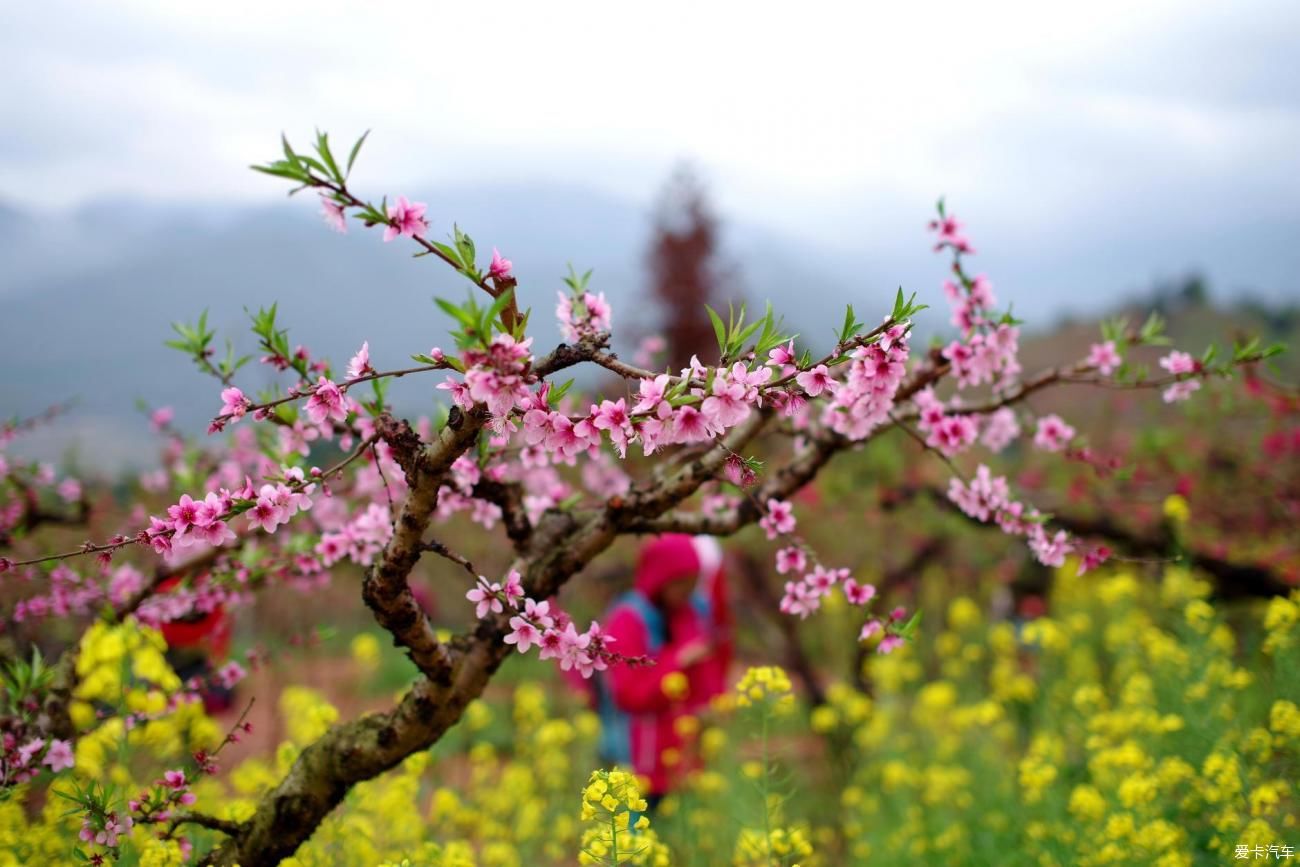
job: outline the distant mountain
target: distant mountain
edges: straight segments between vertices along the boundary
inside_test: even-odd
[[[277,302],[292,339],[341,364],[366,339],[379,366],[401,366],[411,353],[449,345],[446,317],[431,303],[431,296],[464,297],[469,284],[438,263],[412,257],[410,244],[383,245],[379,233],[355,226],[342,238],[323,226],[313,202],[297,198],[264,207],[190,203],[99,202],[69,213],[29,213],[0,201],[0,417],[33,414],[52,403],[75,399],[77,408],[63,420],[16,448],[54,459],[75,445],[90,462],[110,469],[152,461],[154,443],[134,404],[171,405],[182,427],[198,433],[219,406],[218,388],[178,353],[163,346],[174,320],[193,320],[205,308],[222,339],[231,337],[238,351],[254,351],[244,309]],[[657,310],[645,297],[645,253],[652,217],[644,205],[577,187],[541,184],[503,184],[433,190],[417,198],[429,202],[433,236],[449,235],[453,219],[476,239],[484,263],[495,245],[514,262],[522,305],[534,308],[533,333],[542,350],[559,340],[552,310],[567,267],[594,269],[593,289],[606,292],[614,307],[620,351],[657,327]],[[934,305],[917,319],[921,339],[948,329],[946,308],[938,288],[945,269],[917,225],[899,225],[892,215],[912,210],[909,204],[881,202],[865,211],[851,195],[844,204],[844,231],[861,230],[862,242],[852,251],[782,234],[723,215],[723,251],[751,302],[770,300],[805,344],[825,345],[847,302],[868,320],[884,313],[900,285]],[[1041,332],[1066,312],[1084,321],[1146,294],[1132,287],[1152,284],[1162,261],[1183,272],[1183,255],[1205,255],[1232,271],[1232,263],[1250,254],[1273,270],[1283,269],[1300,248],[1284,243],[1285,222],[1205,239],[1068,238],[1021,244],[996,225],[982,235],[977,270],[989,270],[999,298]],[[400,409],[417,414],[430,408],[436,376],[395,382],[393,397]],[[240,384],[252,391],[271,382],[270,371],[252,363],[240,373]],[[1275,295],[1294,282],[1294,271],[1266,282]]]
[[[4,312],[0,348],[0,415],[31,415],[51,403],[75,398],[75,411],[28,446],[51,458],[74,443],[96,463],[149,461],[154,451],[146,426],[134,407],[138,398],[175,408],[180,425],[197,432],[218,407],[218,388],[178,353],[162,346],[176,320],[192,320],[205,308],[220,336],[233,338],[237,349],[253,351],[244,310],[276,302],[292,338],[341,364],[366,339],[378,366],[402,366],[410,353],[449,344],[447,319],[430,301],[434,294],[461,298],[469,284],[436,262],[412,258],[410,244],[382,244],[379,233],[355,226],[342,238],[327,231],[311,203],[298,198],[273,207],[255,208],[99,204],[59,217],[0,211],[0,303]],[[653,331],[656,311],[641,298],[650,216],[641,206],[578,188],[505,187],[439,190],[426,196],[435,237],[452,232],[451,218],[474,236],[485,261],[494,245],[514,261],[522,305],[533,307],[536,341],[542,348],[559,340],[553,317],[555,294],[570,261],[579,270],[594,269],[593,289],[606,292],[614,306],[616,332],[628,337]],[[745,289],[754,299],[772,299],[797,329],[818,321],[822,308],[852,298],[852,286],[821,265],[831,254],[789,256],[796,245],[754,227],[733,224],[726,229],[726,254],[738,264]],[[431,405],[435,378],[399,381],[393,392],[398,403],[416,413]],[[241,384],[251,389],[269,384],[270,371],[252,363],[241,372]]]

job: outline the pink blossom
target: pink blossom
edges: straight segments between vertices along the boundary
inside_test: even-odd
[[[865,641],[883,630],[883,624],[878,620],[872,619],[865,622],[862,627],[858,639],[860,641]]]
[[[512,631],[502,639],[507,644],[515,644],[521,653],[525,653],[535,644],[541,645],[541,634],[535,626],[524,618],[516,615],[510,618],[509,624]]]
[[[567,671],[576,666],[580,668],[589,661],[584,652],[591,642],[591,635],[578,633],[571,620],[560,634],[561,642],[559,658],[559,664],[562,671]]]
[[[904,640],[901,636],[890,634],[881,639],[876,651],[880,654],[890,654],[896,649],[904,644]]]
[[[626,456],[626,447],[634,432],[628,413],[624,398],[614,401],[605,400],[598,406],[591,406],[591,422],[594,429],[608,431],[611,440],[622,458]]]
[[[403,196],[398,196],[396,202],[387,206],[387,215],[390,221],[384,230],[383,241],[389,242],[400,236],[421,237],[429,228],[424,216],[428,206],[423,203],[411,203]]]
[[[251,403],[239,388],[231,386],[221,391],[222,407],[222,415],[229,416],[232,421],[237,421],[243,417]]]
[[[169,770],[164,773],[163,782],[167,787],[174,789],[180,789],[186,786],[185,774],[183,770]]]
[[[727,456],[722,469],[723,477],[731,483],[739,487],[747,487],[757,482],[757,474],[750,464],[738,454],[733,453]]]
[[[968,415],[950,415],[942,418],[930,431],[926,441],[927,445],[938,450],[946,456],[952,457],[968,448],[977,438],[978,428],[973,418]]]
[[[804,581],[815,595],[819,597],[828,595],[837,583],[838,574],[834,571],[824,568],[821,564],[817,564],[812,572],[804,576]]]
[[[368,341],[364,341],[361,347],[358,351],[351,359],[346,371],[346,376],[348,380],[353,380],[365,374],[373,372],[370,362],[370,356],[369,352]]]
[[[544,660],[560,657],[563,652],[564,644],[561,632],[554,628],[548,628],[544,630],[540,641],[536,642],[539,647],[539,659]]]
[[[836,383],[825,364],[820,364],[811,369],[800,373],[796,376],[796,381],[810,397],[816,397],[824,392],[833,393],[836,387]]]
[[[663,352],[666,347],[666,341],[664,337],[656,334],[645,337],[641,340],[633,357],[635,364],[644,367],[651,365],[657,355]]]
[[[796,359],[793,340],[786,345],[780,345],[769,351],[768,364],[780,367],[780,376],[785,377],[791,375],[795,370]]]
[[[65,502],[74,503],[81,499],[82,493],[82,485],[78,480],[71,478],[67,478],[60,483],[57,489],[57,493]]]
[[[779,574],[785,574],[789,572],[801,572],[806,566],[807,560],[805,551],[801,547],[795,546],[790,546],[778,550],[776,554],[776,569]]]
[[[188,528],[196,523],[198,519],[200,503],[196,503],[188,494],[183,494],[176,505],[169,506],[167,511],[173,528],[177,534],[183,533]]]
[[[231,689],[247,675],[242,666],[236,661],[230,660],[217,671],[215,675],[215,679],[220,686],[226,689]]]
[[[1116,348],[1114,341],[1108,340],[1100,343],[1092,344],[1086,363],[1095,368],[1103,375],[1109,376],[1121,364],[1122,360]]]
[[[782,613],[799,615],[801,618],[805,618],[820,607],[821,601],[819,596],[803,581],[794,581],[785,583],[785,594],[781,600],[779,608]]]
[[[714,380],[711,394],[700,404],[700,410],[714,430],[721,431],[740,423],[749,415],[750,408],[746,399],[748,388],[745,383],[736,381],[723,371],[719,371]]]
[[[980,436],[981,443],[991,451],[996,453],[1001,451],[1020,435],[1020,428],[1014,411],[1008,407],[1003,407],[991,414],[987,419],[983,430]]]
[[[476,604],[475,616],[480,619],[486,617],[489,612],[500,613],[504,610],[503,605],[499,597],[502,589],[499,583],[489,583],[485,577],[479,576],[477,585],[466,594],[466,598]]]
[[[702,412],[691,405],[685,405],[677,409],[672,418],[672,431],[676,442],[685,443],[697,442],[711,439],[716,435],[716,431]]]
[[[18,748],[19,765],[26,766],[30,764],[35,756],[40,753],[45,746],[45,741],[41,738],[35,738]]]
[[[603,293],[595,294],[586,291],[580,295],[559,291],[556,312],[561,334],[566,341],[576,342],[585,337],[590,337],[610,331],[612,320],[612,310]]]
[[[860,584],[850,577],[843,583],[843,590],[846,600],[852,604],[861,606],[870,602],[876,596],[876,589],[873,584],[866,583]]]
[[[174,412],[171,407],[162,407],[155,410],[150,417],[150,422],[152,429],[156,432],[162,431],[174,419]]]
[[[134,824],[134,820],[129,815],[121,818],[115,813],[108,815],[104,822],[103,829],[94,835],[94,842],[112,849],[119,844],[119,838],[128,834]]]
[[[1065,448],[1074,437],[1076,432],[1073,427],[1064,422],[1058,415],[1052,414],[1039,418],[1036,433],[1033,441],[1035,446],[1043,451],[1057,452]]]
[[[328,420],[340,422],[346,421],[348,412],[346,402],[341,391],[337,385],[323,376],[320,378],[305,406],[308,417],[316,424],[323,424]]]
[[[343,206],[326,194],[320,194],[322,213],[325,224],[338,233],[343,234],[347,232],[346,216]]]
[[[489,270],[489,275],[496,280],[503,280],[511,278],[512,262],[502,257],[497,249],[493,247],[493,254]]]
[[[954,477],[950,480],[948,496],[965,514],[985,523],[1010,503],[1009,487],[1005,477],[994,477],[987,466],[981,464],[969,485]]]
[[[63,770],[72,768],[75,763],[73,750],[69,741],[56,739],[51,741],[43,760],[44,764],[48,766],[52,772],[57,773]]]
[[[449,375],[446,379],[435,388],[449,391],[453,402],[463,410],[473,409],[475,399],[471,396],[469,387],[462,381],[458,379],[453,375]]]
[[[961,230],[962,224],[952,217],[947,216],[930,222],[930,229],[938,234],[935,247],[936,252],[946,246],[950,247],[957,253],[974,254],[974,249],[965,235]]]
[[[555,619],[550,613],[550,603],[546,601],[538,602],[530,598],[525,600],[523,616],[531,622],[543,629],[549,629],[555,625]]]
[[[1063,565],[1066,556],[1072,549],[1068,535],[1064,530],[1059,531],[1053,536],[1049,537],[1041,525],[1034,525],[1029,534],[1029,546],[1039,562],[1046,566],[1057,567]]]
[[[524,598],[525,593],[522,585],[521,576],[518,570],[511,569],[507,576],[503,590],[507,603],[513,607],[517,608],[520,600]]]
[[[1182,401],[1187,399],[1202,386],[1199,380],[1190,379],[1171,384],[1162,393],[1162,400],[1166,403],[1172,403]]]
[[[1081,576],[1097,568],[1110,558],[1112,552],[1106,545],[1099,545],[1088,550],[1081,559],[1078,569],[1077,575]]]
[[[247,512],[250,528],[260,528],[269,533],[274,533],[281,522],[281,512],[273,500],[263,497],[259,497]]]
[[[969,297],[975,305],[985,308],[992,308],[996,303],[991,281],[986,275],[981,274],[974,277],[969,288]]]
[[[669,385],[670,377],[666,374],[661,374],[652,379],[647,378],[639,380],[638,389],[638,401],[633,408],[633,413],[657,412],[660,407],[665,404],[665,395]]]
[[[775,539],[778,535],[792,533],[796,526],[796,520],[793,513],[793,506],[788,502],[772,498],[767,501],[767,513],[760,521],[760,525],[764,530],[768,539]]]
[[[1170,373],[1176,375],[1196,372],[1197,364],[1189,353],[1174,350],[1159,360],[1159,365]]]

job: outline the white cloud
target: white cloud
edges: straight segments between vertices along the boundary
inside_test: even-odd
[[[1017,1],[976,4],[657,2],[476,3],[230,2],[202,7],[161,0],[141,0],[111,8],[63,0],[6,10],[0,36],[15,82],[11,124],[0,147],[0,191],[21,201],[64,205],[107,195],[264,199],[275,192],[243,167],[273,154],[280,129],[304,136],[318,123],[342,135],[374,127],[364,175],[380,191],[444,180],[534,176],[583,182],[625,195],[645,197],[678,157],[691,156],[710,172],[723,206],[759,220],[826,233],[841,229],[814,214],[841,209],[843,197],[926,203],[937,193],[1040,218],[1099,208],[1118,190],[1188,188],[1214,197],[1244,188],[1294,198],[1300,93],[1243,46],[1278,52],[1300,33],[1299,17],[1286,2],[1215,4],[1103,2],[1067,5]]]

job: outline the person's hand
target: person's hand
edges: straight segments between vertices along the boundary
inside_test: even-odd
[[[696,664],[704,660],[711,654],[713,649],[710,643],[704,640],[695,640],[682,647],[677,654],[678,664],[683,667],[688,667]]]

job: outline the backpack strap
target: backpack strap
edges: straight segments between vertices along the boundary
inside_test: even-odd
[[[601,722],[601,733],[598,747],[601,761],[611,765],[632,766],[630,715],[616,705],[607,672],[596,672],[594,679],[597,707]],[[667,642],[666,623],[658,608],[644,595],[634,590],[621,596],[610,608],[609,616],[625,607],[633,609],[646,631],[646,644],[648,652],[657,653]]]
[[[647,650],[652,653],[656,653],[668,642],[667,625],[661,612],[646,596],[638,591],[634,590],[623,595],[615,604],[612,610],[624,607],[631,607],[637,614],[646,630]]]

